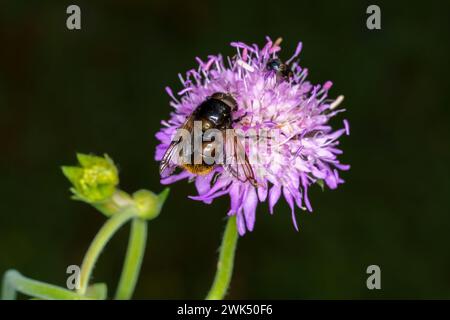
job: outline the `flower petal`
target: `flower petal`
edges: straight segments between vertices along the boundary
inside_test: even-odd
[[[175,182],[189,177],[193,175],[187,171],[186,171],[181,172],[181,173],[169,176],[163,179],[160,180],[161,184],[165,185],[170,184]]]
[[[245,222],[244,217],[241,209],[236,215],[236,218],[237,228],[240,235],[243,236],[246,232]]]
[[[245,199],[244,197],[243,205],[243,209],[246,222],[247,230],[252,231],[254,227],[256,211],[258,200],[257,194],[254,187],[250,186],[247,190],[247,193]]]
[[[238,211],[239,207],[241,207],[242,203],[241,198],[242,200],[242,195],[240,191],[240,183],[233,183],[229,190],[230,197],[231,201],[231,205],[230,212],[235,213]]]
[[[257,188],[259,201],[262,202],[266,201],[266,200],[268,193],[268,189],[267,185],[265,186],[260,186]]]
[[[273,209],[275,205],[278,201],[280,197],[281,193],[281,187],[278,185],[273,185],[269,192],[269,209],[271,214],[273,214]]]
[[[220,177],[216,182],[209,190],[207,193],[197,196],[190,196],[188,197],[194,200],[204,200],[211,197],[215,198],[214,193],[218,192],[222,192],[220,190],[225,188],[230,184],[230,180],[228,178]]]
[[[297,223],[295,214],[295,210],[294,201],[292,196],[286,188],[283,188],[283,193],[285,198],[288,203],[290,208],[291,208],[291,213],[294,226],[297,232],[298,231],[299,231]]]
[[[195,185],[199,195],[202,195],[208,192],[211,188],[211,181],[214,174],[215,173],[210,173],[206,175],[200,175],[196,177],[195,181]]]

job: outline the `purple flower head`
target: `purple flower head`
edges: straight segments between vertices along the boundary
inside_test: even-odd
[[[257,185],[241,181],[218,165],[206,175],[196,175],[185,170],[161,179],[161,184],[169,184],[182,179],[188,179],[195,182],[198,194],[189,198],[209,204],[216,198],[228,194],[232,203],[228,215],[237,215],[237,225],[240,235],[253,230],[258,202],[268,201],[271,215],[279,198],[284,197],[291,209],[294,227],[298,230],[295,214],[295,205],[303,210],[313,211],[308,195],[309,187],[314,184],[326,185],[333,190],[343,182],[338,171],[349,170],[349,165],[340,164],[337,156],[343,152],[338,148],[339,143],[338,138],[345,133],[349,135],[349,124],[345,119],[343,128],[335,131],[328,123],[330,118],[345,110],[336,108],[342,101],[342,95],[335,99],[326,99],[332,84],[329,80],[322,85],[314,85],[306,80],[308,70],[300,66],[297,58],[303,46],[299,43],[293,56],[282,65],[282,72],[277,72],[279,66],[273,64],[278,58],[280,40],[273,42],[269,37],[266,44],[260,49],[256,44],[250,45],[240,42],[230,43],[237,53],[231,57],[210,56],[204,61],[197,57],[198,68],[187,71],[185,75],[178,75],[184,88],[175,95],[170,88],[165,88],[172,100],[170,104],[175,110],[168,121],[162,121],[163,128],[155,135],[162,142],[157,146],[155,160],[161,161],[176,132],[199,105],[216,92],[224,92],[233,96],[237,103],[237,109],[233,111],[233,118],[241,119],[233,126],[244,131],[253,130],[277,130],[278,134],[267,139],[270,148],[263,148],[256,144],[246,147],[246,153],[256,154],[265,161],[251,164],[254,172]]]

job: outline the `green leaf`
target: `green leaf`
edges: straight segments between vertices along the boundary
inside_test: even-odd
[[[61,168],[63,172],[63,173],[69,181],[73,184],[77,183],[78,180],[82,177],[83,173],[83,169],[78,167],[70,166],[62,166]]]
[[[97,165],[108,165],[108,159],[110,160],[110,158],[107,159],[104,158],[99,156],[88,154],[77,153],[76,155],[79,163],[82,167],[87,168]]]

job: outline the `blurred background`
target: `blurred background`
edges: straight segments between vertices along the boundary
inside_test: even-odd
[[[30,277],[61,285],[65,285],[67,265],[80,264],[87,247],[106,218],[85,204],[70,200],[69,185],[58,168],[64,164],[76,164],[75,152],[107,153],[121,166],[121,188],[131,192],[143,187],[160,192],[158,165],[153,159],[156,142],[154,135],[171,110],[164,86],[180,89],[177,74],[195,66],[194,58],[220,53],[233,55],[229,42],[239,40],[263,45],[265,35],[284,37],[282,57],[289,58],[299,40],[303,41],[301,64],[309,68],[312,83],[335,82],[330,96],[345,95],[346,117],[351,123],[351,135],[342,139],[342,162],[351,164],[353,169],[343,174],[346,183],[336,190],[323,192],[317,187],[309,194],[315,212],[298,214],[300,232],[293,230],[289,208],[281,200],[272,217],[266,205],[259,205],[255,230],[239,240],[235,269],[228,298],[331,298],[450,298],[450,183],[449,113],[448,74],[449,33],[448,2],[376,1],[381,8],[381,30],[366,29],[367,1],[236,1],[94,1],[40,1],[2,0],[0,18],[0,274],[13,267]],[[203,298],[213,281],[219,245],[230,200],[224,197],[209,206],[186,198],[195,193],[194,186],[183,181],[172,186],[170,197],[160,217],[150,223],[147,252],[134,298]],[[128,238],[127,227],[112,240],[94,271],[94,282],[107,281],[111,294],[117,283]],[[79,32],[66,29],[66,9],[71,3],[81,6],[82,28]],[[372,264],[381,266],[381,290],[366,289],[366,267]],[[344,116],[339,116],[333,124],[341,127]]]

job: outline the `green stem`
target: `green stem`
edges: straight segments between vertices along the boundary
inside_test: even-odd
[[[230,282],[233,270],[234,260],[238,237],[236,222],[236,217],[232,215],[228,220],[222,242],[220,249],[219,262],[218,260],[217,271],[215,277],[214,282],[206,298],[208,300],[220,300],[224,297],[227,292]]]
[[[131,298],[135,288],[139,274],[144,254],[147,237],[147,222],[139,218],[133,218],[127,252],[115,299],[122,300],[127,300]]]
[[[89,298],[72,291],[53,285],[31,279],[25,277],[15,270],[10,270],[5,273],[3,281],[2,296],[2,300],[15,300],[18,292],[25,294],[32,297],[49,300],[74,300],[89,299]]]
[[[85,295],[94,266],[105,246],[117,230],[129,220],[137,215],[137,213],[135,209],[131,207],[127,207],[121,211],[116,213],[110,218],[106,222],[96,235],[85,256],[82,263],[80,275],[80,288],[76,291],[81,295]]]

